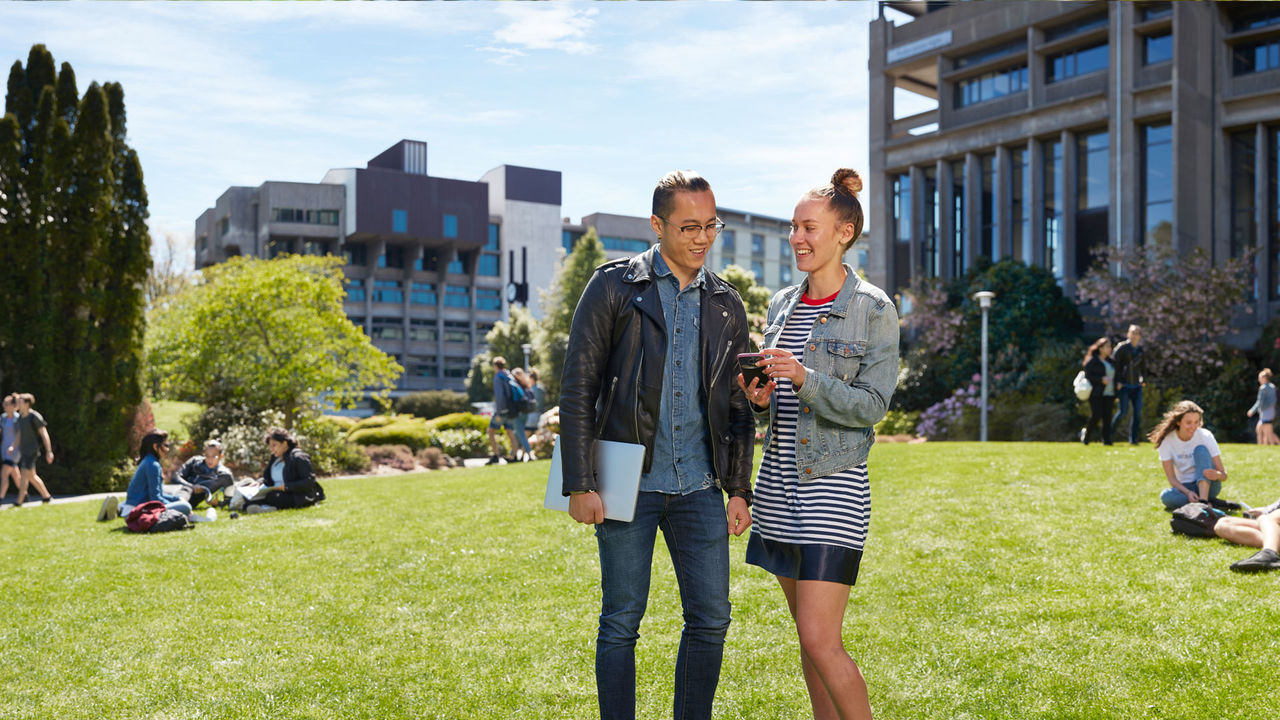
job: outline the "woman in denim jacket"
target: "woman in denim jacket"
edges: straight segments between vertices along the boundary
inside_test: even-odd
[[[883,291],[860,278],[841,258],[861,233],[864,213],[856,196],[863,183],[856,172],[843,168],[835,173],[830,184],[807,192],[795,207],[790,238],[798,268],[808,274],[802,284],[782,290],[771,299],[761,365],[770,380],[761,388],[756,380],[742,388],[758,413],[769,413],[765,455],[756,484],[752,531],[745,559],[777,576],[800,638],[802,668],[816,718],[871,718],[866,686],[858,667],[843,647],[841,628],[851,586],[855,583],[870,515],[870,497],[866,461],[874,438],[873,425],[885,415],[897,380],[899,327],[896,308]]]

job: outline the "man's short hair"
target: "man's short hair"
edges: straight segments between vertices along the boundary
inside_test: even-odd
[[[1131,324],[1128,329],[1128,332],[1137,332],[1141,334],[1142,330],[1140,326],[1136,324]]]
[[[708,181],[693,170],[677,170],[668,173],[660,179],[653,193],[652,206],[652,214],[660,218],[667,219],[674,203],[674,196],[679,192],[708,192],[712,190]]]
[[[33,394],[29,393],[20,393],[15,396],[18,401],[25,402],[28,404],[34,404],[35,399]]]
[[[223,449],[223,444],[219,440],[215,439],[208,439],[204,445],[204,449],[214,448],[220,451]]]
[[[495,368],[502,370],[506,368],[506,362],[504,358],[500,356],[493,358],[492,363]]]

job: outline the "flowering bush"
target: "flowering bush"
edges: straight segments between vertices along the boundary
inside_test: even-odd
[[[486,434],[480,431],[472,429],[464,430],[441,430],[430,434],[430,445],[441,449],[446,455],[465,458],[484,457],[489,454],[489,444]],[[498,437],[500,446],[504,453],[509,452],[509,441],[505,433],[499,433]]]
[[[372,463],[389,466],[400,470],[409,471],[414,470],[417,466],[415,455],[406,445],[372,445],[362,448]]]
[[[971,433],[962,431],[963,420],[966,412],[970,413],[981,408],[980,393],[977,384],[970,384],[954,391],[951,396],[931,406],[921,413],[919,422],[916,428],[916,434],[932,440],[976,439],[965,436]]]

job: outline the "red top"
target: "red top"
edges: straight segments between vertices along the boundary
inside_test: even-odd
[[[808,296],[807,293],[802,295],[801,301],[806,305],[817,306],[832,302],[838,296],[840,291],[839,290],[826,298],[814,299]]]

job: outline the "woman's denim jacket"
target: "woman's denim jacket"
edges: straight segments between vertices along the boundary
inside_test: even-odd
[[[873,426],[885,416],[898,378],[899,326],[896,307],[883,290],[863,280],[846,264],[847,279],[828,313],[814,321],[802,358],[807,377],[796,393],[800,402],[795,449],[798,477],[803,483],[865,463],[874,440]],[[780,333],[808,286],[807,278],[801,284],[780,290],[770,301],[763,347],[776,347]],[[767,448],[776,417],[776,403],[769,403],[770,425],[764,442]]]

